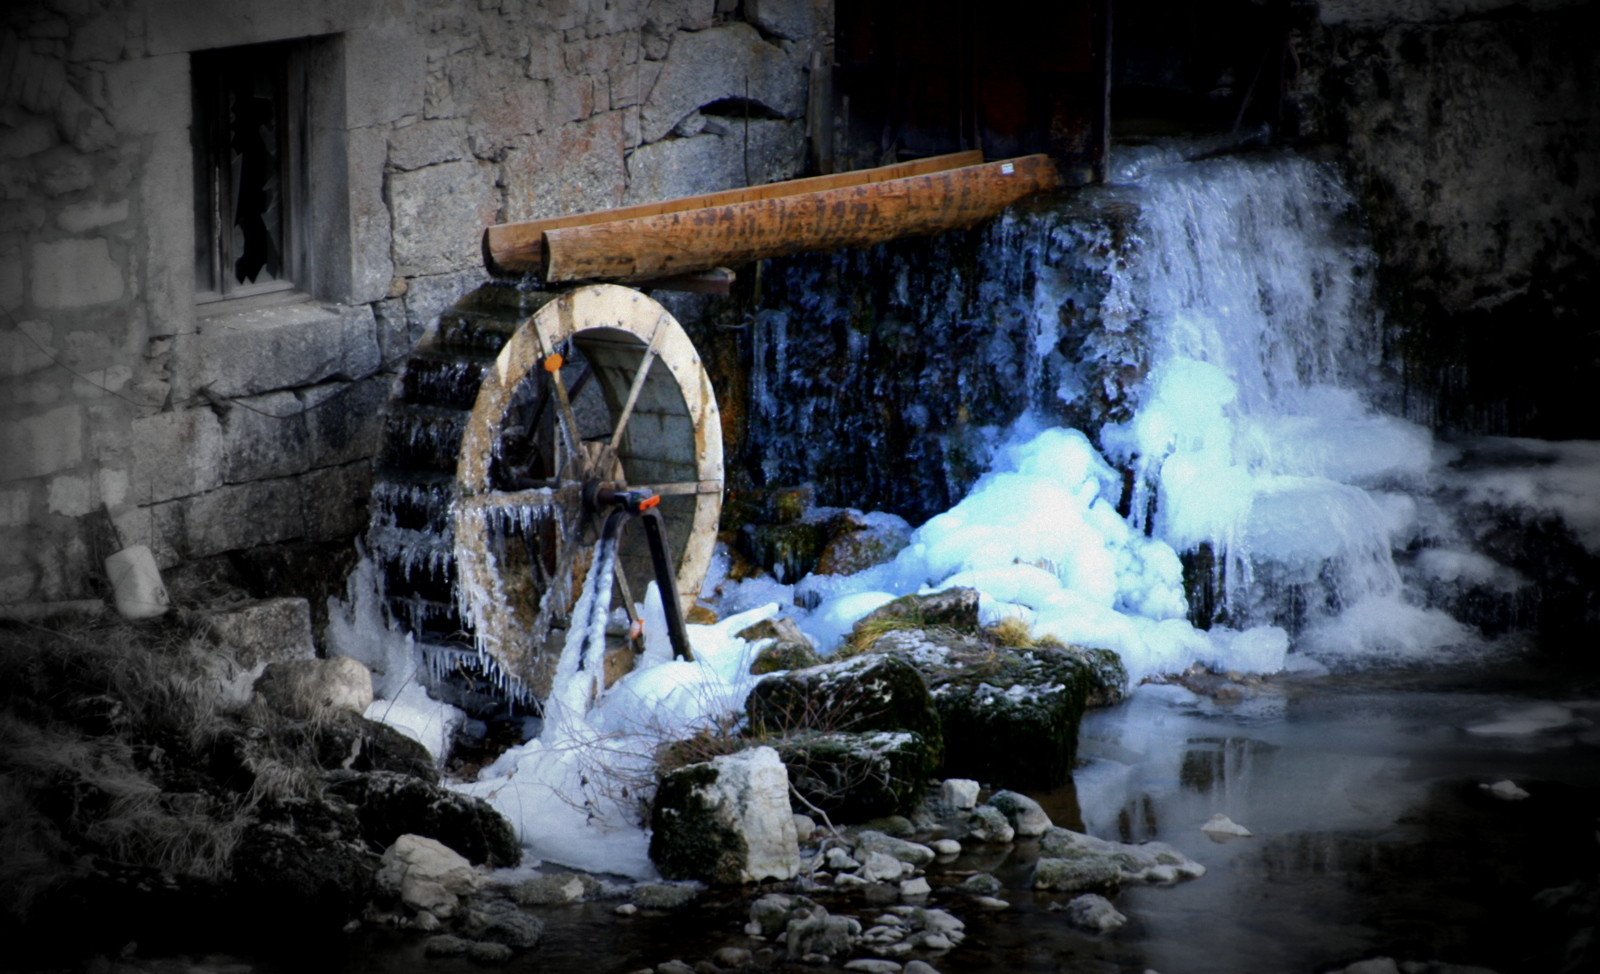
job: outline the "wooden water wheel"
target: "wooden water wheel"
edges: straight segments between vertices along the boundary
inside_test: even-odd
[[[407,615],[425,643],[464,649],[469,642],[491,668],[542,699],[547,693],[611,499],[631,496],[658,512],[676,589],[666,601],[692,606],[709,566],[720,512],[723,469],[721,426],[713,390],[690,340],[668,310],[638,290],[598,283],[553,296],[505,336],[506,308],[527,307],[526,295],[493,284],[443,316],[439,333],[409,361],[404,389],[419,404],[399,407],[374,502],[381,506],[403,498],[432,497],[432,532],[417,531],[409,543],[448,542],[423,556],[390,553],[388,576],[392,615]],[[616,546],[614,579],[602,612],[644,601],[647,584],[659,575],[643,530],[627,529]],[[417,426],[432,423],[447,429],[434,440],[458,443],[451,482],[442,483],[443,470],[419,471]],[[376,529],[368,544],[384,547]],[[491,361],[484,345],[500,345]],[[476,383],[469,410],[465,392]]]

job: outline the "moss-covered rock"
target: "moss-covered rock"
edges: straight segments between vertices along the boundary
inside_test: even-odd
[[[766,641],[768,645],[761,647],[748,672],[758,675],[810,667],[822,662],[811,641],[791,618],[784,617],[761,621],[739,632],[737,636],[750,642]]]
[[[914,629],[943,628],[962,633],[973,633],[979,629],[979,593],[975,588],[953,587],[936,593],[907,595],[896,599],[871,612],[856,623],[853,633],[867,631],[875,627],[890,629]]]
[[[1067,780],[1076,757],[1078,726],[1092,689],[1106,679],[1107,660],[1072,649],[996,647],[976,638],[946,632],[905,630],[884,634],[868,656],[884,655],[903,660],[922,673],[940,715],[945,737],[942,776],[973,779],[1017,790],[1049,790]]]
[[[909,732],[880,731],[864,733],[838,733],[804,732],[770,742],[787,766],[790,784],[810,803],[838,821],[852,822],[911,810],[927,788],[929,760],[926,743],[920,735]]]
[[[906,731],[918,735],[925,744],[930,774],[943,757],[943,733],[941,719],[918,668],[895,656],[875,654],[817,666],[763,679],[753,688],[746,702],[751,732],[758,736],[778,736],[797,731],[851,732]]]
[[[347,773],[330,775],[328,791],[353,805],[358,811],[363,839],[376,848],[386,848],[404,834],[422,835],[443,843],[472,862],[499,867],[516,865],[521,859],[521,848],[511,824],[483,799],[467,795],[402,774],[382,771],[362,774]]]
[[[650,857],[665,879],[692,879],[726,886],[767,878],[790,879],[799,872],[798,842],[789,803],[786,771],[776,752],[769,747],[757,747],[666,773],[660,781],[652,807]]]

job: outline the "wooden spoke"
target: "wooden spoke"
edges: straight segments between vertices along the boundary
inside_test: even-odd
[[[724,486],[721,480],[703,480],[686,482],[648,485],[643,485],[643,489],[647,489],[662,497],[707,494],[719,494]]]

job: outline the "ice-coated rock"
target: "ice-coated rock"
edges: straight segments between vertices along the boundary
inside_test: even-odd
[[[868,853],[879,852],[914,866],[923,866],[934,860],[935,852],[927,846],[891,836],[875,830],[867,830],[859,833],[854,840],[855,855],[859,858]]]
[[[1005,814],[1018,837],[1031,837],[1041,835],[1053,824],[1038,802],[1018,792],[1003,790],[992,795],[988,803]]]
[[[768,747],[758,747],[675,770],[662,778],[653,808],[650,854],[660,873],[670,879],[695,879],[731,885],[767,878],[789,879],[799,874],[800,860],[794,821],[789,805],[787,772],[776,751]]]
[[[1066,906],[1065,913],[1068,921],[1081,929],[1099,933],[1105,933],[1120,927],[1127,922],[1127,917],[1122,914],[1104,897],[1097,894],[1086,894],[1073,898]]]
[[[978,781],[962,778],[947,778],[941,783],[940,800],[958,810],[972,809],[976,806],[981,787]]]
[[[1203,876],[1206,868],[1165,843],[1151,842],[1134,845],[1113,842],[1053,826],[1040,839],[1040,854],[1032,884],[1036,888],[1066,892],[1133,883],[1169,883]]]
[[[1008,843],[1014,838],[1015,832],[1004,813],[990,805],[984,805],[974,809],[970,826],[970,834],[979,841],[993,843]]]
[[[1201,831],[1214,836],[1227,836],[1248,837],[1252,835],[1250,830],[1234,822],[1227,816],[1221,813],[1216,813],[1200,827]]]
[[[1520,801],[1530,797],[1530,793],[1520,787],[1508,778],[1491,784],[1480,784],[1480,788],[1497,798],[1507,801]]]

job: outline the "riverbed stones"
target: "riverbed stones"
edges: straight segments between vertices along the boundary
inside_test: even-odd
[[[520,911],[515,904],[501,898],[471,903],[462,912],[460,925],[462,932],[475,941],[495,943],[517,951],[532,949],[537,945],[543,934],[544,924],[540,919]]]
[[[518,884],[513,894],[517,902],[525,906],[538,906],[557,905],[574,902],[583,899],[586,893],[586,886],[579,874],[564,872],[550,875],[537,876]]]
[[[1074,898],[1067,903],[1064,912],[1069,923],[1081,929],[1096,933],[1107,933],[1124,925],[1127,921],[1127,917],[1119,912],[1106,898],[1097,894],[1085,894]]]
[[[679,910],[693,903],[700,895],[701,889],[697,884],[643,884],[635,888],[632,895],[634,904],[643,909],[649,909],[667,911]]]
[[[880,853],[913,866],[925,866],[934,859],[936,853],[928,846],[902,839],[874,830],[865,830],[855,836],[853,848],[857,858],[874,853]]]
[[[1033,888],[1064,892],[1084,891],[1130,884],[1168,884],[1205,875],[1206,868],[1164,842],[1149,842],[1135,845],[1113,842],[1058,827],[1050,827],[1040,839],[1040,855],[1032,881]]]
[[[959,884],[957,890],[963,893],[975,896],[992,896],[1002,891],[1003,887],[1001,882],[990,873],[979,872],[968,877]]]
[[[786,926],[784,937],[787,954],[792,961],[816,957],[828,959],[850,952],[855,939],[862,933],[861,923],[853,917],[830,915],[826,909],[818,905],[808,910],[798,910]]]
[[[792,734],[771,742],[788,769],[789,781],[806,801],[838,820],[855,821],[912,809],[926,790],[931,759],[925,740],[918,734],[905,731],[879,731],[855,733],[817,731]]]
[[[1041,835],[1053,824],[1038,802],[1018,792],[1003,790],[993,794],[987,803],[1005,814],[1018,837],[1032,837]]]
[[[404,905],[415,911],[426,911],[440,918],[449,918],[456,913],[460,897],[474,891],[479,883],[479,876],[466,858],[438,841],[420,835],[402,835],[384,853],[374,880],[378,888],[397,895]]]
[[[910,732],[920,736],[927,749],[930,773],[944,754],[942,723],[922,677],[913,665],[894,657],[872,654],[767,677],[754,686],[745,702],[750,726],[756,733],[775,734],[805,730],[861,733],[875,731]]]
[[[800,865],[797,839],[789,802],[787,773],[776,751],[769,747],[757,747],[668,772],[661,780],[653,806],[650,855],[658,870],[668,879],[693,879],[718,884],[734,885],[766,878],[789,879],[798,874]]]
[[[947,778],[941,783],[940,798],[941,802],[958,811],[970,810],[976,806],[981,789],[980,783],[974,780],[962,778]]]

